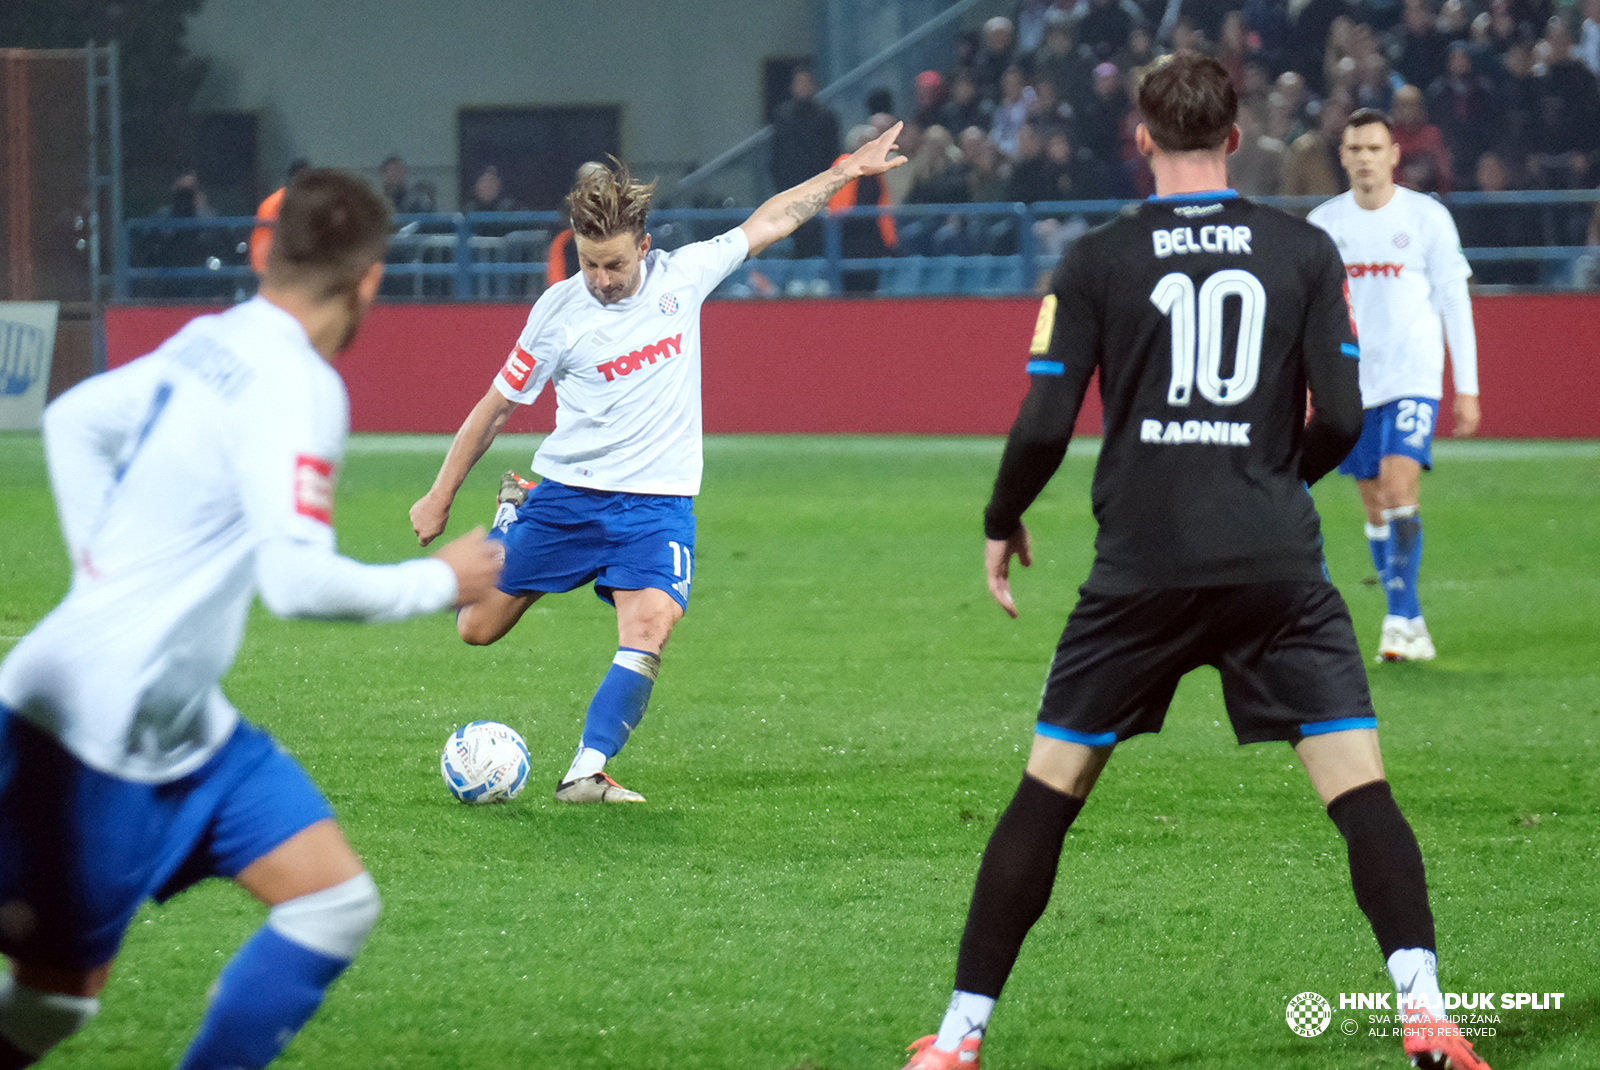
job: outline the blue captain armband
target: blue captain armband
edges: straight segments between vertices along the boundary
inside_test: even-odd
[[[1359,359],[1360,354],[1360,350],[1358,345],[1350,343],[1342,343],[1340,349],[1343,354],[1349,357]]]
[[[1039,375],[1064,376],[1064,363],[1059,361],[1039,360],[1029,360],[1026,370],[1029,375]]]

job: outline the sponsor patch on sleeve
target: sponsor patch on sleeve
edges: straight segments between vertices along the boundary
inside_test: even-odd
[[[297,456],[294,482],[295,512],[331,526],[333,501],[333,465],[329,461],[301,453]]]
[[[519,344],[511,352],[501,372],[502,376],[513,389],[520,391],[525,389],[531,375],[535,361]]]
[[[1057,298],[1053,293],[1043,298],[1038,314],[1029,351],[1033,356],[1048,353],[1053,332],[1057,303]]]

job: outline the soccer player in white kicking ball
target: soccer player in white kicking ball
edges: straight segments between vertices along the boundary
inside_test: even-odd
[[[92,1018],[124,932],[144,898],[166,899],[208,875],[229,877],[270,907],[267,922],[226,965],[181,1070],[262,1067],[313,1015],[326,989],[351,961],[378,918],[378,892],[307,774],[266,733],[244,722],[217,685],[237,653],[254,594],[278,615],[384,621],[475,601],[494,587],[501,551],[475,531],[430,559],[374,567],[337,555],[331,520],[334,480],[349,423],[345,387],[328,362],[352,339],[379,286],[390,223],[387,204],[360,179],[331,171],[307,171],[285,196],[259,298],[192,322],[155,352],[69,390],[45,412],[45,445],[61,526],[75,572],[68,596],[0,663],[0,948],[13,968],[0,978],[0,1070],[29,1066]]]
[[[1352,189],[1314,209],[1308,219],[1333,237],[1343,259],[1360,342],[1360,381],[1365,417],[1362,437],[1338,470],[1356,479],[1367,516],[1366,531],[1374,564],[1388,600],[1381,631],[1379,657],[1383,660],[1432,660],[1436,650],[1423,619],[1417,588],[1423,542],[1419,500],[1420,472],[1431,467],[1431,444],[1438,417],[1446,342],[1449,346],[1455,389],[1455,436],[1474,435],[1480,420],[1476,341],[1467,281],[1472,271],[1461,250],[1457,229],[1445,207],[1428,196],[1394,185],[1393,172],[1400,161],[1387,116],[1370,108],[1351,114],[1340,144],[1340,159],[1349,176]]]
[[[634,183],[625,168],[586,167],[567,199],[582,275],[552,285],[535,303],[522,334],[493,384],[460,428],[431,489],[411,509],[412,524],[423,546],[442,533],[459,486],[518,405],[532,404],[548,382],[557,392],[557,427],[533,457],[532,470],[544,478],[530,490],[507,472],[492,536],[506,545],[506,569],[495,591],[459,612],[458,631],[468,644],[490,644],[504,636],[539,597],[594,583],[597,595],[616,607],[620,646],[587,711],[578,752],[554,793],[558,800],[575,803],[644,801],[641,795],[619,785],[603,771],[643,717],[668,636],[687,607],[693,578],[695,522],[691,504],[701,482],[700,309],[709,293],[741,263],[794,231],[849,182],[902,165],[904,157],[889,158],[900,123],[830,169],[766,201],[741,225],[717,237],[668,252],[653,250],[645,226],[654,186]]]

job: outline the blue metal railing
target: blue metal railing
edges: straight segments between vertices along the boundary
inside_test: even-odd
[[[875,292],[890,295],[1029,294],[1071,238],[1137,201],[1065,201],[1061,202],[936,205],[864,206],[822,215],[823,255],[796,260],[791,239],[741,267],[717,291],[718,296],[739,297]],[[563,224],[556,212],[399,215],[389,254],[383,294],[395,300],[530,300],[544,289],[548,246]],[[256,279],[248,264],[247,243],[253,217],[173,218],[127,219],[116,265],[116,293],[137,300],[231,300],[253,293]],[[1600,203],[1600,190],[1454,194],[1443,199],[1461,224],[1512,208],[1520,213],[1517,236],[1546,242],[1465,248],[1466,257],[1489,278],[1548,289],[1570,289],[1583,284],[1589,271],[1600,277],[1600,248],[1581,244],[1591,206]],[[648,223],[657,247],[674,248],[731,229],[749,216],[749,208],[665,209],[653,212]],[[891,215],[900,236],[896,248],[862,256],[859,239],[845,230],[853,222],[875,231],[878,216]],[[1258,200],[1292,211],[1309,210],[1326,197],[1271,197]],[[1478,232],[1477,227],[1462,227],[1467,238]]]

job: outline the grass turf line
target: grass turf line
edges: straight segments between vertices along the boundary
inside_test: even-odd
[[[562,808],[548,798],[615,641],[613,616],[587,591],[546,599],[498,646],[474,650],[457,641],[447,615],[376,628],[276,621],[258,611],[226,690],[247,716],[275,732],[313,772],[384,891],[386,912],[369,946],[280,1064],[286,1067],[898,1067],[900,1046],[938,1023],[979,852],[1018,779],[1048,655],[1092,554],[1088,451],[1078,447],[1029,517],[1038,561],[1013,577],[1022,619],[1008,621],[982,588],[979,516],[999,452],[997,439],[709,439],[692,609],[668,650],[649,716],[613,771],[651,802],[627,809]],[[1446,990],[1566,991],[1562,1011],[1509,1013],[1480,1049],[1496,1067],[1590,1067],[1600,1060],[1592,875],[1600,858],[1600,692],[1592,606],[1600,604],[1595,452],[1452,456],[1447,443],[1425,485],[1424,605],[1442,654],[1436,663],[1371,669],[1390,777],[1427,856]],[[1283,1007],[1296,992],[1386,991],[1377,949],[1350,893],[1343,846],[1285,746],[1235,746],[1210,671],[1202,669],[1181,686],[1165,731],[1121,746],[1068,842],[1055,896],[1001,1002],[984,1056],[987,1066],[1035,1068],[1400,1066],[1399,1041],[1337,1032],[1302,1040],[1284,1026]],[[228,885],[213,881],[136,920],[96,1021],[42,1066],[169,1067],[182,1050],[217,969],[261,919],[261,909]],[[36,437],[0,434],[0,635],[19,636],[63,594],[67,580]],[[415,554],[405,510],[433,478],[444,441],[354,441],[335,518],[345,553],[389,561]],[[527,737],[535,779],[516,803],[482,810],[454,804],[437,778],[438,750],[454,725],[480,716],[508,721]],[[1316,488],[1332,569],[1370,655],[1381,618],[1353,487],[1335,477]],[[452,532],[487,520],[500,469],[527,464],[528,442],[515,440],[480,464],[457,506]]]

